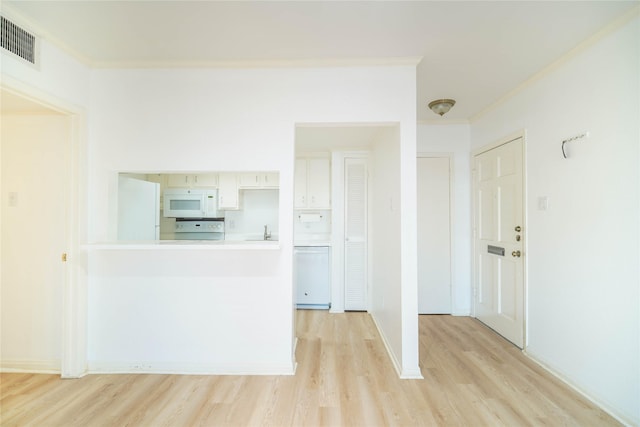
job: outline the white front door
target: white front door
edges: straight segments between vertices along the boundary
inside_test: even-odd
[[[524,228],[523,205],[523,138],[518,138],[497,147],[479,154],[474,157],[475,259],[475,313],[477,318],[520,348],[524,347]]]
[[[418,157],[417,162],[417,183],[418,195],[417,199],[418,231],[418,314],[451,314],[451,261],[450,216],[450,159],[446,157]]]

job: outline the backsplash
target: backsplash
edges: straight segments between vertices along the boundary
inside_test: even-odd
[[[229,210],[225,212],[225,232],[227,238],[232,239],[234,235],[252,235],[261,236],[264,232],[264,227],[266,224],[273,237],[277,237],[279,226],[279,190],[275,189],[269,190],[264,189],[256,190],[245,189],[240,191],[240,202],[241,210],[233,211]]]

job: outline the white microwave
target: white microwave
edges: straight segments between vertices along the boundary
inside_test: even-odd
[[[168,189],[163,191],[163,216],[177,218],[218,218],[217,203],[217,190],[189,189]]]

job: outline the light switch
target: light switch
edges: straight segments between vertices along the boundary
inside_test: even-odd
[[[8,197],[8,206],[11,207],[16,207],[18,204],[18,193],[16,192],[9,192]]]
[[[542,211],[546,211],[548,208],[549,203],[548,198],[547,196],[540,196],[542,197],[538,197],[538,210]]]

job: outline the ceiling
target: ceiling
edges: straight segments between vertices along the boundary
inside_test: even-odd
[[[417,121],[467,121],[597,32],[617,17],[640,5],[640,1],[411,1],[300,1],[296,2],[246,1],[55,1],[3,0],[3,15],[41,36],[49,39],[91,66],[247,66],[352,64],[385,62],[415,57],[423,58],[417,68]],[[458,103],[442,119],[428,109],[427,102],[439,98],[454,98]]]

